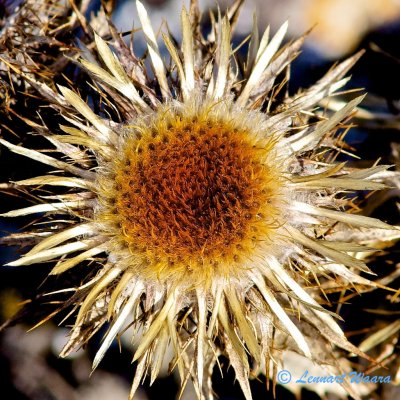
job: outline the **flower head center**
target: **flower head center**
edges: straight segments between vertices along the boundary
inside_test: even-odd
[[[254,140],[245,129],[241,130],[222,120],[212,120],[180,117],[171,120],[168,124],[145,128],[139,136],[127,140],[124,155],[116,174],[116,210],[126,243],[137,254],[142,254],[151,263],[160,262],[171,267],[184,264],[189,270],[199,265],[238,262],[260,241],[265,240],[272,227],[276,209],[274,202],[277,190],[276,176],[268,158],[274,145],[270,141]]]

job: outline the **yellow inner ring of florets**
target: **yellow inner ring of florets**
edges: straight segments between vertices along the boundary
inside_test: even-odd
[[[200,268],[208,275],[207,268],[215,269],[221,265],[229,269],[229,265],[242,264],[254,254],[254,249],[267,240],[276,226],[277,204],[279,178],[271,156],[274,146],[274,140],[255,139],[247,129],[239,129],[223,119],[170,117],[168,122],[147,127],[142,126],[139,131],[129,135],[124,147],[124,153],[116,168],[114,205],[119,226],[123,233],[124,242],[132,254],[144,260],[142,265],[158,274],[165,269],[167,273],[177,269],[198,272]]]

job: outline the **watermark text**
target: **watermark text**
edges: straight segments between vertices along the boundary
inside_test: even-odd
[[[391,383],[391,375],[372,375],[366,374],[362,372],[353,371],[339,375],[314,375],[310,374],[308,370],[305,370],[300,377],[293,377],[290,371],[286,370],[280,370],[277,375],[277,379],[278,383],[285,384],[292,382],[299,384],[307,384],[322,383],[329,384],[336,383],[341,384],[345,382],[346,379],[350,384],[371,383]]]

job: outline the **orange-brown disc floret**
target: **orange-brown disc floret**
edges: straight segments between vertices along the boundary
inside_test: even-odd
[[[188,271],[204,266],[217,266],[221,263],[237,263],[253,251],[258,242],[266,241],[276,221],[277,178],[270,159],[272,141],[250,139],[249,132],[237,129],[225,121],[187,119],[179,117],[164,125],[157,124],[141,129],[141,133],[126,140],[123,157],[116,171],[115,181],[116,189],[115,208],[126,244],[131,252],[161,269],[171,269],[184,266]]]

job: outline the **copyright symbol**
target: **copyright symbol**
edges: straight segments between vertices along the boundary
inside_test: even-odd
[[[277,381],[281,384],[286,384],[290,382],[292,377],[290,372],[287,370],[282,370],[278,372],[277,377]]]

